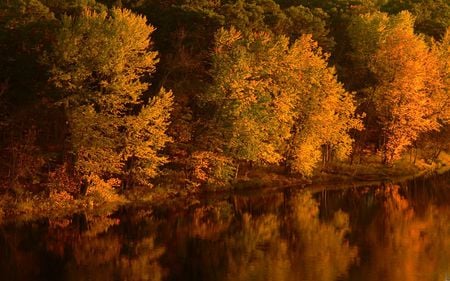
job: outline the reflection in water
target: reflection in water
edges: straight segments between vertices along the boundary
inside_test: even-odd
[[[225,242],[228,253],[229,265],[226,280],[299,280],[336,280],[346,274],[349,267],[354,261],[357,255],[356,248],[348,245],[345,236],[349,229],[348,215],[340,211],[336,213],[332,221],[324,222],[319,220],[319,207],[317,201],[313,199],[309,192],[299,192],[290,196],[287,203],[288,207],[285,217],[269,214],[254,218],[249,214],[245,213],[242,218],[242,228],[238,235],[234,235]]]
[[[389,185],[376,190],[376,195],[381,205],[380,210],[375,217],[366,232],[365,242],[370,251],[369,262],[365,263],[360,274],[367,280],[445,280],[446,273],[450,272],[450,210],[448,205],[439,207],[431,204],[420,213],[416,212],[410,202],[400,194],[400,187],[396,185]]]
[[[378,187],[339,190],[314,193],[298,190],[285,190],[279,193],[233,196],[225,200],[211,198],[209,202],[192,207],[188,210],[152,209],[145,207],[132,207],[110,214],[95,216],[81,214],[68,218],[19,223],[0,226],[0,280],[219,280],[227,281],[252,280],[331,280],[444,280],[450,276],[450,197],[448,181],[434,185],[430,182],[415,186],[385,185]]]
[[[290,239],[291,243],[290,247],[292,256],[291,258],[294,262],[295,276],[301,276],[306,280],[336,280],[346,274],[351,264],[353,264],[357,256],[357,250],[355,246],[350,246],[345,237],[350,230],[349,225],[349,216],[340,210],[334,213],[332,220],[325,222],[319,220],[319,206],[309,193],[301,193],[292,199],[293,218],[294,230],[291,234],[295,236]]]

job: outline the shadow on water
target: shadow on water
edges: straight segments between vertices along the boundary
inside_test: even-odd
[[[79,214],[63,219],[48,219],[0,226],[0,280],[223,280],[368,280],[447,280],[450,274],[450,174],[425,179],[421,178],[397,184],[387,183],[369,187],[327,188],[312,188],[308,190],[289,188],[268,193],[260,192],[205,198],[198,204],[188,209],[158,208],[131,206],[103,216]]]

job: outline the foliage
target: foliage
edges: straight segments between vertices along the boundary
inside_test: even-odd
[[[233,178],[236,173],[236,169],[232,160],[222,155],[207,151],[197,151],[192,154],[188,164],[189,177],[190,181],[195,184],[206,184],[210,186],[222,186],[227,184],[231,178]]]
[[[165,161],[158,155],[159,151],[169,139],[165,134],[168,123],[168,115],[173,100],[170,92],[161,91],[160,95],[152,99],[147,106],[142,104],[143,92],[148,89],[148,84],[141,81],[143,77],[154,71],[157,53],[149,50],[150,44],[149,37],[155,28],[146,24],[146,18],[136,15],[128,10],[112,9],[109,13],[86,11],[79,17],[63,17],[61,27],[49,58],[52,65],[52,81],[57,88],[63,89],[61,102],[65,105],[71,130],[71,141],[76,161],[76,171],[81,175],[94,175],[108,179],[116,178],[122,180],[126,186],[145,183],[147,178],[154,177],[158,166]]]
[[[151,182],[160,176],[157,184],[222,186],[255,170],[267,168],[309,176],[351,156],[351,161],[368,153],[375,157],[381,154],[389,167],[407,151],[417,151],[430,162],[438,161],[440,153],[448,151],[449,93],[449,4],[443,0],[323,0],[228,0],[224,1],[194,0],[67,0],[8,0],[0,3],[0,134],[0,175],[3,188],[16,193],[48,191],[55,194],[65,192],[77,198],[88,189],[114,182],[123,189],[138,185],[152,186]]]
[[[357,50],[359,59],[367,65],[375,80],[371,97],[376,111],[378,121],[381,126],[382,147],[385,163],[390,163],[401,156],[402,152],[417,139],[420,133],[438,129],[438,125],[436,111],[439,106],[436,102],[443,86],[439,71],[439,60],[431,51],[421,36],[415,35],[413,29],[414,19],[407,11],[394,16],[389,16],[382,14],[365,15],[359,19],[360,25],[356,22],[352,31],[354,38],[353,47]],[[363,33],[369,34],[364,41],[355,40]]]
[[[383,11],[393,14],[397,14],[403,10],[407,10],[417,18],[414,25],[416,31],[422,33],[432,36],[436,39],[440,39],[445,34],[445,30],[450,26],[450,4],[444,0],[424,0],[420,1],[408,0],[391,0],[381,7]]]
[[[303,36],[290,46],[286,37],[276,37],[266,33],[254,33],[246,37],[234,29],[219,31],[216,36],[215,57],[213,68],[214,83],[210,91],[199,99],[215,111],[211,117],[213,132],[210,142],[216,147],[220,147],[226,155],[235,159],[250,161],[260,161],[268,163],[279,163],[285,156],[292,160],[294,170],[309,175],[318,161],[321,145],[330,143],[336,151],[340,149],[342,155],[348,155],[352,141],[347,132],[353,128],[360,128],[360,123],[354,115],[355,108],[352,98],[337,81],[333,69],[327,66],[326,57],[310,36]]]
[[[211,145],[222,150],[226,156],[239,160],[260,161],[271,163],[276,163],[280,161],[281,157],[279,146],[289,135],[292,106],[281,98],[289,98],[277,86],[277,82],[274,77],[280,69],[280,64],[287,49],[287,39],[283,37],[279,40],[272,38],[268,33],[255,33],[246,38],[238,31],[233,28],[229,30],[220,30],[216,35],[215,55],[212,73],[214,80],[213,84],[208,93],[199,97],[204,106],[212,109],[210,119],[212,131]]]
[[[128,116],[126,123],[129,128],[125,142],[125,150],[121,156],[127,160],[127,181],[131,181],[126,184],[127,186],[137,184],[144,185],[148,185],[150,179],[158,175],[158,167],[166,162],[166,157],[160,155],[159,152],[164,147],[166,143],[171,141],[171,138],[165,134],[167,128],[169,124],[169,114],[172,108],[173,100],[172,93],[162,89],[157,97],[152,98],[148,105],[143,106],[140,113],[136,116]]]
[[[363,129],[359,117],[355,115],[356,106],[351,93],[347,92],[337,80],[334,69],[327,66],[327,56],[309,36],[303,36],[291,47],[292,54],[299,62],[295,69],[298,81],[296,87],[300,99],[297,103],[296,108],[297,113],[293,136],[290,141],[288,156],[293,170],[306,175],[311,175],[313,169],[320,160],[322,145],[332,149],[339,159],[344,159],[350,154],[353,141],[348,133],[352,129]]]
[[[95,175],[94,175],[87,179],[91,184],[90,188],[87,191],[86,195],[88,200],[93,200],[90,201],[93,206],[102,204],[107,203],[119,202],[123,201],[123,198],[117,194],[116,188],[120,185],[120,181],[116,179],[110,179],[106,181],[102,179]]]
[[[80,195],[80,189],[78,185],[73,178],[70,177],[71,172],[68,163],[63,164],[53,171],[49,172],[47,185],[50,192],[64,192],[69,194],[73,196],[77,196]]]

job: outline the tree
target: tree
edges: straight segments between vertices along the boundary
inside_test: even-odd
[[[439,131],[431,132],[426,134],[422,134],[419,140],[419,146],[427,153],[426,157],[432,160],[436,160],[442,151],[450,151],[450,141],[449,143],[450,135],[450,29],[449,27],[441,41],[435,42],[432,46],[432,52],[437,57],[439,64],[439,68],[440,78],[442,79],[443,87],[433,95],[433,101],[435,105],[435,113],[440,126]]]
[[[278,37],[265,33],[255,33],[245,36],[234,29],[219,31],[216,36],[213,70],[213,84],[207,95],[200,97],[202,101],[214,114],[207,119],[213,120],[209,125],[208,143],[218,151],[236,160],[257,161],[268,163],[279,163],[283,160],[287,160],[293,171],[309,175],[320,160],[322,145],[326,145],[341,156],[347,155],[351,149],[352,141],[348,134],[349,130],[360,127],[360,122],[354,114],[355,108],[351,94],[347,93],[337,81],[333,68],[327,67],[327,57],[309,36],[303,36],[291,45],[286,37]]]
[[[404,10],[406,10],[413,14],[416,18],[414,26],[416,31],[433,37],[436,39],[441,39],[444,35],[446,30],[450,25],[450,2],[443,0],[423,0],[419,1],[413,0],[391,0],[381,7],[382,11],[392,14],[396,14]]]
[[[291,168],[295,171],[310,176],[322,156],[325,161],[329,161],[333,152],[339,159],[343,159],[350,154],[353,141],[348,132],[353,129],[363,129],[359,117],[354,114],[356,108],[353,95],[347,92],[337,80],[334,68],[329,67],[327,61],[328,57],[309,36],[303,36],[291,46],[292,55],[298,60],[298,65],[296,70],[298,95],[300,98],[296,106],[296,116],[289,148],[286,156],[290,163]],[[325,155],[322,155],[322,148],[325,148]]]
[[[433,95],[439,92],[441,87],[437,59],[430,51],[423,39],[415,34],[413,29],[414,19],[409,13],[403,12],[389,20],[387,28],[381,35],[381,41],[378,48],[370,59],[369,66],[377,81],[373,97],[382,131],[383,163],[391,163],[401,155],[402,151],[415,140],[421,133],[437,129],[439,125],[435,114],[435,105]]]
[[[426,43],[423,37],[414,33],[414,18],[409,12],[403,12],[395,16],[379,13],[367,14],[354,19],[349,29],[353,50],[353,60],[358,67],[366,72],[366,84],[360,90],[367,104],[371,104],[376,111],[368,111],[370,120],[377,120],[378,127],[379,142],[383,157],[383,163],[390,164],[400,157],[401,153],[417,139],[419,135],[439,128],[438,115],[439,106],[442,102],[443,81],[441,75],[439,58]]]
[[[268,33],[253,33],[246,37],[232,27],[230,30],[220,29],[216,35],[212,74],[214,80],[210,89],[205,95],[198,97],[205,107],[209,108],[214,114],[207,119],[213,120],[209,124],[212,134],[208,134],[208,138],[214,139],[208,143],[214,143],[211,148],[216,147],[226,155],[236,160],[259,161],[270,163],[277,163],[281,160],[280,145],[289,137],[292,118],[292,106],[284,90],[275,78],[282,70],[282,64],[288,48],[288,38],[274,38]]]
[[[296,40],[302,35],[311,34],[313,39],[318,42],[319,46],[328,51],[332,50],[335,44],[334,40],[329,34],[329,29],[327,25],[327,22],[330,16],[320,8],[311,9],[303,6],[293,6],[284,10],[285,13],[288,19],[289,24],[285,32],[290,36],[292,40]]]
[[[154,71],[157,60],[157,53],[148,49],[152,46],[149,37],[155,28],[146,24],[146,18],[135,14],[125,9],[113,9],[108,12],[97,13],[87,10],[79,17],[64,16],[49,60],[52,66],[51,73],[51,80],[61,93],[61,103],[65,104],[70,130],[76,171],[83,177],[96,176],[104,179],[117,178],[127,185],[135,183],[146,183],[144,179],[155,176],[157,167],[165,160],[159,155],[159,151],[169,139],[164,133],[168,123],[168,116],[172,101],[171,93],[162,91],[146,105],[142,97],[149,85],[141,80]]]

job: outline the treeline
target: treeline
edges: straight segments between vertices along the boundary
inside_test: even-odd
[[[161,176],[192,186],[227,184],[238,175],[242,167],[273,165],[284,167],[286,172],[309,176],[320,166],[335,160],[352,161],[368,151],[377,155],[384,164],[391,165],[410,149],[420,149],[431,162],[443,151],[450,149],[449,106],[450,96],[450,4],[444,0],[327,0],[323,1],[289,0],[130,0],[115,1],[75,0],[5,0],[0,5],[0,173],[3,190],[22,188],[31,191],[63,190],[73,195],[85,194],[92,186],[111,186],[124,189],[140,185],[149,185],[155,177]]]

